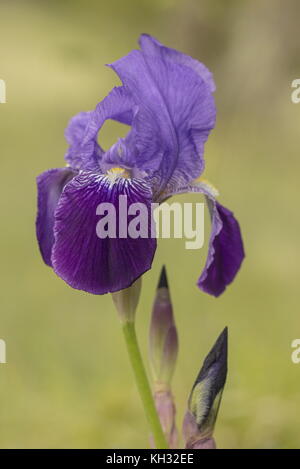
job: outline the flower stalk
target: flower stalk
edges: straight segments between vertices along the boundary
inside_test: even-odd
[[[148,423],[157,449],[164,449],[168,448],[165,436],[162,429],[153,398],[151,390],[145,369],[137,339],[135,328],[135,313],[139,298],[141,283],[140,278],[129,288],[112,294],[114,303],[119,314],[128,354],[134,374],[136,383],[142,402]]]

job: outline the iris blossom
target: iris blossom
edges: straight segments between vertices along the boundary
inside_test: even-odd
[[[209,184],[199,179],[204,169],[204,145],[215,124],[214,83],[211,73],[202,63],[173,49],[167,48],[150,36],[143,34],[140,38],[140,50],[135,50],[109,66],[120,76],[122,85],[114,88],[91,112],[82,112],[72,118],[66,130],[66,137],[69,147],[65,156],[67,167],[48,170],[37,177],[38,195],[37,236],[44,261],[63,279],[72,287],[96,294],[104,294],[126,288],[151,267],[156,248],[156,237],[134,239],[121,237],[100,239],[96,233],[96,225],[99,219],[95,209],[102,202],[113,203],[118,213],[119,195],[127,195],[128,205],[140,201],[150,209],[152,202],[161,203],[172,195],[190,192],[197,192],[205,194],[211,216],[212,224],[207,260],[197,285],[206,292],[216,296],[220,295],[234,278],[244,257],[243,246],[239,226],[231,211],[216,202],[217,193]],[[108,151],[104,151],[98,143],[98,134],[105,121],[111,119],[131,126],[127,136],[118,140]]]

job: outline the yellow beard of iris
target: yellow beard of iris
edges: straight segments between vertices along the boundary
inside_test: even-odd
[[[130,177],[131,176],[129,171],[123,168],[119,167],[115,167],[110,169],[109,169],[106,174],[106,175],[112,184],[113,183],[118,179],[121,178],[129,179]]]

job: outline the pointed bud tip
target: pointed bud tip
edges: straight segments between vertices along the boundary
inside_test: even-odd
[[[228,326],[226,326],[220,335],[220,338],[224,338],[222,339],[227,341],[228,339]]]
[[[212,348],[208,354],[205,359],[202,367],[196,380],[195,385],[201,381],[207,376],[208,372],[214,365],[218,364],[220,369],[219,372],[219,378],[221,378],[222,385],[224,386],[226,380],[227,370],[227,365],[228,343],[228,329],[226,326],[219,336]]]
[[[206,357],[192,389],[188,404],[188,408],[191,414],[191,419],[194,419],[194,423],[197,427],[196,431],[192,430],[195,438],[200,439],[211,437],[213,432],[227,376],[228,331],[227,326],[222,332]]]
[[[157,289],[162,288],[169,288],[167,276],[166,269],[165,265],[164,264],[161,270],[160,276],[158,284]]]

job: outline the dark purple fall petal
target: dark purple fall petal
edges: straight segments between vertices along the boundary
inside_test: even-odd
[[[49,170],[41,174],[37,177],[38,205],[36,224],[36,232],[40,250],[42,256],[44,261],[47,265],[52,266],[51,258],[51,254],[54,241],[53,226],[54,228],[54,213],[64,186],[77,174],[69,168],[58,168]]]
[[[198,281],[198,286],[205,292],[217,297],[221,295],[229,284],[233,281],[241,265],[245,255],[241,233],[239,224],[232,212],[217,202],[214,195],[209,186],[205,183],[201,182],[179,187],[172,186],[169,193],[164,194],[166,199],[172,195],[196,192],[203,193],[206,197],[211,216],[212,224],[207,258],[205,266]]]
[[[212,227],[209,246],[208,255],[205,267],[198,281],[198,286],[204,291],[217,297],[223,293],[226,288],[234,279],[238,271],[245,256],[241,234],[239,225],[232,212],[217,202],[216,201],[210,202],[210,207],[212,219]]]
[[[97,294],[113,292],[129,287],[134,281],[150,268],[156,247],[156,239],[150,237],[151,209],[152,191],[142,180],[120,178],[112,183],[106,175],[90,173],[81,173],[71,181],[65,189],[60,199],[55,215],[55,242],[52,254],[52,261],[55,272],[74,288]],[[149,228],[148,238],[122,238],[117,231],[117,238],[109,238],[101,239],[97,236],[96,227],[101,217],[95,213],[99,204],[107,202],[113,204],[116,210],[117,220],[119,215],[119,195],[127,195],[127,204],[142,203],[148,207],[147,219]],[[131,216],[129,221],[135,217]]]

